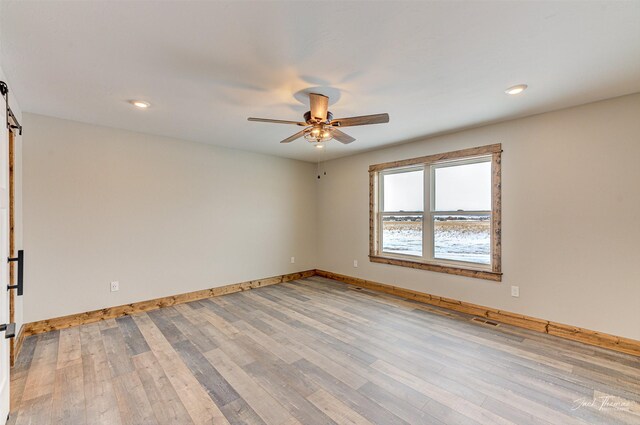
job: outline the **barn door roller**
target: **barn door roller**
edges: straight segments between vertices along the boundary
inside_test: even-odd
[[[22,134],[22,127],[19,123],[16,117],[12,111],[9,105],[9,90],[7,85],[4,81],[0,81],[0,92],[5,99],[6,109],[6,124],[7,128],[11,131],[18,130],[20,136]]]

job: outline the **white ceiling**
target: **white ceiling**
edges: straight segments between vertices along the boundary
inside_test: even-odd
[[[332,158],[447,131],[527,115],[640,91],[640,2],[334,2],[133,2],[2,1],[0,12],[1,64],[24,111],[310,161]],[[277,142],[299,130],[294,126],[247,122],[248,116],[298,120],[308,108],[293,98],[296,91],[315,86],[332,88],[340,97],[329,109],[338,117],[389,112],[391,123],[347,130],[357,141],[346,147],[332,140],[323,154],[302,139],[285,146]],[[518,83],[527,83],[530,89],[520,96],[505,96],[504,89]],[[144,112],[125,103],[129,98],[150,101],[153,106]]]

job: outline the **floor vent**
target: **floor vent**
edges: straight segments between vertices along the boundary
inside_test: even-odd
[[[470,320],[472,321],[483,324],[493,326],[499,326],[499,323],[495,322],[485,319],[477,317],[474,317]]]

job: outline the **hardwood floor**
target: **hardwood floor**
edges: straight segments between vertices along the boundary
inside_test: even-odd
[[[640,358],[504,325],[496,327],[471,321],[469,316],[350,286],[319,277],[315,277],[38,335],[27,338],[12,373],[12,411],[9,424],[92,424],[275,424],[279,425],[306,424],[640,424]]]

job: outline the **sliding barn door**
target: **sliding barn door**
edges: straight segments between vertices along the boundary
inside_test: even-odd
[[[6,111],[0,114],[0,156],[0,324],[9,324],[9,307],[7,286],[9,281],[9,271],[7,259],[9,258],[9,157],[8,141],[9,137],[8,131],[5,125],[6,121]],[[5,332],[0,332],[0,424],[4,424],[9,412],[9,392],[10,380],[9,375],[10,371],[9,354],[9,340],[5,338]]]

